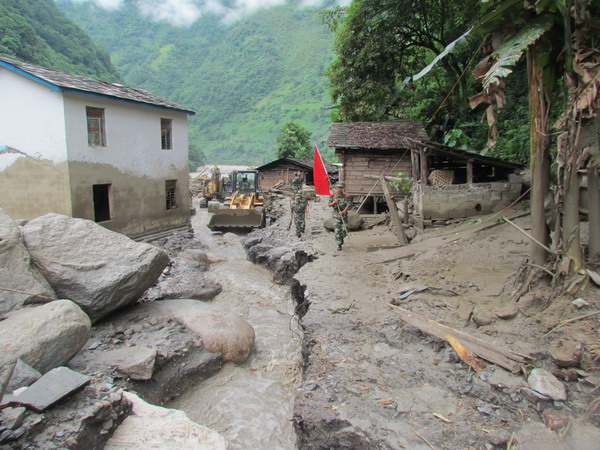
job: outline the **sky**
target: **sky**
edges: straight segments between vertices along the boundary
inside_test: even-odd
[[[228,24],[235,22],[260,10],[282,5],[290,0],[231,0],[227,1],[221,0],[137,0],[137,7],[142,15],[156,21],[164,21],[179,26],[189,26],[205,14],[213,14],[220,18],[221,22]],[[93,3],[106,10],[115,10],[121,7],[126,0],[70,0],[74,3]],[[301,0],[301,7],[314,8],[321,6],[325,0]],[[351,0],[337,0],[341,6],[347,6]]]

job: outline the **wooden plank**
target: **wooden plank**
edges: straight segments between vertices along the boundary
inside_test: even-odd
[[[387,187],[386,181],[382,175],[380,178],[380,182],[390,213],[393,222],[399,239],[402,244],[408,244],[408,240],[404,231],[404,229],[399,217],[396,205],[391,196]]]
[[[397,310],[402,320],[419,329],[438,338],[446,340],[446,336],[450,335],[460,340],[467,348],[480,357],[511,371],[518,371],[520,368],[520,364],[526,364],[529,357],[509,350],[506,350],[496,345],[465,333],[440,324],[429,319],[423,317],[416,313],[391,304],[389,306]]]

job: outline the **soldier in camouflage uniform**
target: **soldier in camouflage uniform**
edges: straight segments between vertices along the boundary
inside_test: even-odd
[[[301,172],[295,172],[295,175],[291,182],[291,184],[294,196],[303,194],[302,193],[303,178],[300,173]]]
[[[343,184],[339,183],[335,186],[337,190],[335,194],[330,195],[328,206],[332,208],[332,212],[335,234],[335,239],[338,246],[338,250],[342,250],[342,246],[344,242],[344,237],[348,235],[347,228],[347,213],[351,205],[351,200],[348,194],[343,192]]]
[[[308,203],[307,199],[300,195],[296,195],[294,203],[292,203],[291,208],[291,214],[293,215],[293,219],[296,231],[296,236],[300,238],[305,229],[306,221],[306,217],[308,210]]]

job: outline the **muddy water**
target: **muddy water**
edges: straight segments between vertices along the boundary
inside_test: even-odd
[[[226,306],[240,315],[254,328],[256,336],[254,351],[245,364],[226,364],[218,374],[200,384],[172,402],[169,407],[184,410],[190,418],[222,433],[229,441],[231,448],[278,449],[296,449],[296,438],[291,421],[292,417],[294,395],[301,378],[301,331],[293,314],[294,306],[288,287],[274,284],[270,272],[247,261],[245,252],[240,243],[240,235],[213,233],[206,227],[209,216],[206,209],[197,208],[198,212],[192,221],[196,238],[209,246],[210,253],[225,260],[211,266],[210,275],[219,280],[224,290],[212,302]]]

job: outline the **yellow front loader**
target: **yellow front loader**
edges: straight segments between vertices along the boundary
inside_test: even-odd
[[[244,231],[256,228],[261,228],[265,226],[264,202],[264,198],[258,191],[258,171],[238,171],[232,173],[232,184],[233,192],[231,196],[225,198],[223,208],[214,212],[208,224],[208,228],[214,231]]]

